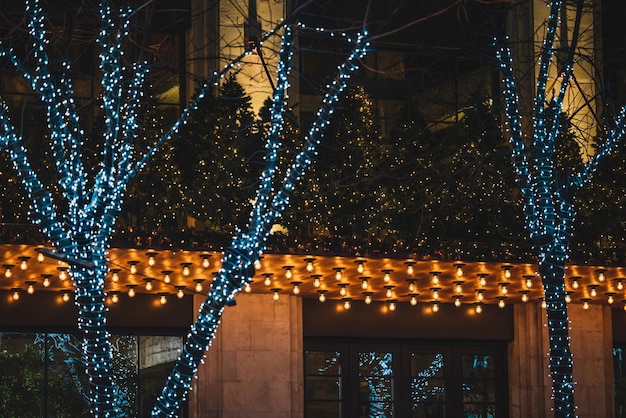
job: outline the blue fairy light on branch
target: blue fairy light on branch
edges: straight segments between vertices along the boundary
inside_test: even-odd
[[[364,33],[357,36],[352,42],[354,46],[352,52],[338,68],[337,75],[329,85],[312,125],[305,138],[303,145],[282,181],[278,182],[276,178],[280,136],[284,123],[283,116],[286,106],[289,72],[291,68],[292,44],[292,29],[287,25],[282,40],[278,70],[278,81],[271,105],[271,127],[266,139],[265,167],[246,229],[237,232],[224,256],[206,299],[202,304],[180,355],[152,412],[152,416],[159,417],[173,416],[188,393],[192,379],[213,339],[226,303],[251,280],[254,270],[254,265],[263,251],[271,228],[288,204],[293,191],[299,183],[307,168],[313,161],[317,147],[324,135],[324,128],[329,125],[334,105],[345,88],[350,77],[358,68],[357,62],[366,54],[369,44]]]
[[[569,325],[564,280],[566,263],[569,249],[568,245],[575,216],[574,195],[585,183],[589,182],[601,159],[615,149],[626,128],[625,109],[620,110],[613,124],[605,129],[606,135],[597,152],[579,172],[570,174],[564,179],[555,163],[556,139],[565,132],[559,116],[563,113],[564,99],[573,74],[573,61],[583,8],[582,1],[576,2],[572,39],[568,55],[559,69],[560,87],[557,94],[548,100],[547,85],[550,68],[554,64],[555,42],[561,10],[565,6],[563,1],[553,0],[550,4],[550,12],[538,67],[531,137],[532,141],[529,145],[524,141],[517,82],[513,75],[511,52],[505,44],[496,52],[503,78],[503,93],[514,166],[523,201],[526,228],[539,258],[539,271],[544,289],[549,337],[549,367],[551,372],[555,415],[561,417],[575,417],[574,386],[568,329]]]
[[[30,201],[30,215],[55,248],[50,253],[69,263],[79,315],[78,324],[84,341],[82,348],[89,384],[90,409],[94,416],[123,417],[120,392],[114,371],[110,335],[106,329],[105,278],[108,272],[106,252],[128,183],[152,158],[162,145],[176,134],[215,86],[252,51],[247,50],[219,71],[207,82],[169,130],[144,149],[135,145],[141,126],[140,117],[145,110],[146,81],[151,67],[144,61],[126,65],[124,49],[134,11],[128,7],[116,8],[107,0],[99,0],[101,26],[97,39],[104,127],[101,160],[94,175],[84,166],[83,145],[86,139],[73,91],[70,61],[62,62],[60,71],[53,73],[51,61],[48,56],[44,13],[38,0],[26,0],[25,14],[31,43],[30,56],[24,61],[8,43],[0,43],[0,53],[29,85],[44,107],[58,185],[45,185],[31,164],[22,134],[11,119],[8,103],[0,97],[0,149],[7,153],[22,182]],[[313,158],[335,104],[368,47],[366,36],[313,29],[318,33],[345,39],[353,48],[330,85],[302,148],[283,180],[276,179],[281,132],[284,122],[291,57],[293,53],[292,28],[283,21],[261,37],[260,43],[273,36],[282,36],[278,81],[271,108],[271,127],[267,140],[266,164],[247,226],[237,233],[222,262],[222,266],[190,332],[188,340],[153,412],[155,416],[171,416],[185,397],[192,377],[210,344],[226,302],[250,280],[253,264],[262,252],[271,226],[289,203],[290,196]],[[24,62],[34,62],[33,68],[26,68]],[[59,187],[60,195],[50,192]]]

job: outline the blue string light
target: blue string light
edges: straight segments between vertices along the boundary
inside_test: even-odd
[[[282,41],[278,71],[278,86],[273,96],[271,111],[272,126],[266,139],[266,164],[246,231],[238,231],[224,257],[221,265],[205,301],[201,305],[198,315],[187,337],[182,351],[160,395],[152,412],[153,417],[173,417],[187,395],[193,378],[213,339],[226,303],[230,299],[251,279],[254,269],[253,265],[263,251],[271,227],[289,203],[289,198],[307,168],[313,160],[317,147],[324,135],[324,128],[329,124],[334,105],[345,88],[350,77],[358,67],[357,61],[365,55],[369,44],[366,40],[366,34],[359,34],[354,40],[350,39],[354,46],[353,51],[339,67],[337,75],[329,86],[317,113],[316,118],[304,140],[304,144],[279,186],[275,184],[277,156],[279,145],[279,137],[284,124],[283,113],[286,107],[286,93],[292,53],[291,29],[287,26]]]
[[[563,130],[558,117],[562,111],[563,102],[573,70],[572,56],[564,63],[561,74],[562,82],[558,96],[548,103],[546,97],[546,86],[554,52],[553,47],[559,17],[563,1],[551,1],[549,19],[540,58],[533,123],[532,143],[529,147],[524,143],[522,119],[519,110],[519,97],[517,83],[513,75],[511,54],[507,45],[498,49],[497,56],[503,76],[503,93],[514,166],[523,201],[525,224],[539,256],[539,270],[544,290],[549,338],[549,365],[552,379],[554,410],[557,417],[575,417],[574,386],[572,371],[572,355],[570,350],[569,329],[564,278],[569,249],[568,244],[575,216],[574,195],[581,186],[590,180],[601,159],[612,151],[626,131],[626,108],[621,110],[597,153],[586,163],[580,172],[572,174],[564,181],[559,181],[554,165],[556,140]]]
[[[52,75],[46,48],[49,42],[46,35],[44,14],[38,0],[26,0],[25,9],[34,67],[29,71],[11,47],[0,42],[0,55],[6,58],[29,84],[47,109],[46,119],[52,143],[52,152],[64,204],[56,206],[51,194],[41,182],[31,166],[22,138],[11,121],[7,104],[0,98],[0,148],[6,151],[22,182],[31,201],[30,217],[36,222],[58,252],[69,258],[86,262],[70,265],[70,274],[74,284],[79,315],[78,325],[83,335],[83,350],[90,387],[90,407],[93,415],[101,417],[123,417],[118,388],[113,370],[109,334],[106,330],[106,314],[104,281],[107,274],[106,251],[128,182],[143,168],[165,141],[169,140],[188,119],[192,110],[197,108],[202,98],[239,62],[251,51],[246,51],[214,75],[214,81],[205,85],[195,101],[184,112],[170,130],[145,152],[134,146],[139,125],[138,117],[143,101],[145,82],[149,67],[146,62],[134,63],[131,68],[125,68],[123,45],[128,34],[132,12],[130,8],[113,9],[107,0],[101,0],[99,4],[101,26],[98,37],[102,95],[101,107],[104,114],[105,127],[101,166],[90,185],[82,160],[81,147],[85,139],[74,100],[69,61],[62,63],[60,74]],[[280,22],[275,28],[264,35],[261,40],[274,36],[286,23]],[[58,213],[58,206],[68,208]]]

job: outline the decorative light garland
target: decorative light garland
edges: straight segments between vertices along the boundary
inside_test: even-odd
[[[549,364],[551,372],[555,415],[561,417],[575,417],[574,386],[572,371],[572,357],[570,349],[565,284],[565,263],[568,257],[568,240],[571,234],[575,211],[573,200],[575,192],[585,183],[589,181],[600,160],[614,149],[626,130],[625,109],[621,110],[612,129],[608,133],[598,152],[579,173],[572,174],[564,181],[557,179],[554,164],[556,138],[564,131],[557,118],[563,108],[563,101],[573,70],[572,53],[563,66],[561,87],[557,97],[548,103],[546,97],[546,85],[554,51],[553,46],[563,1],[555,0],[551,2],[546,35],[540,57],[533,124],[533,142],[530,148],[524,145],[517,84],[513,74],[511,55],[509,48],[505,46],[496,51],[503,77],[505,106],[513,154],[514,167],[523,198],[526,227],[539,254],[539,271],[544,289],[549,335]],[[578,3],[576,26],[582,12]]]

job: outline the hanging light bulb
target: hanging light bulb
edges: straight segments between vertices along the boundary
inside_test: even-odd
[[[313,272],[314,268],[313,261],[314,263],[315,259],[314,257],[305,257],[306,267],[306,271],[310,273]]]
[[[268,287],[272,284],[271,276],[272,278],[273,274],[271,273],[265,273],[263,274],[264,278],[264,285]]]
[[[525,286],[528,289],[532,288],[534,276],[530,275],[526,275],[524,276],[523,277]]]
[[[477,314],[481,314],[482,312],[482,303],[477,303],[475,306],[475,311]]]
[[[61,281],[65,281],[67,278],[67,267],[57,267],[57,269],[59,272],[59,278]]]
[[[167,284],[169,284],[171,281],[171,274],[174,272],[170,270],[164,270],[161,272],[163,275],[163,282]]]
[[[23,271],[27,269],[28,267],[28,263],[27,263],[30,258],[31,257],[23,256],[21,257],[19,257],[20,263],[20,269]]]
[[[113,283],[117,283],[119,280],[119,269],[111,269],[111,279]]]
[[[148,258],[148,265],[151,267],[155,265],[155,257],[157,254],[157,252],[153,251],[148,251],[146,254]]]
[[[336,267],[333,269],[335,272],[335,278],[338,282],[339,281],[342,279],[342,272],[344,268],[342,267]]]
[[[296,295],[300,294],[300,286],[302,282],[296,281],[291,282],[291,283],[293,287],[293,293]]]
[[[624,289],[624,279],[622,278],[617,278],[619,279],[615,279],[616,283],[616,289],[621,291],[622,290]]]
[[[542,309],[546,309],[547,308],[547,304],[544,298],[540,298],[541,302],[541,307]]]
[[[393,295],[393,290],[395,286],[390,285],[388,286],[384,286],[384,287],[386,290],[385,294],[387,298],[391,298]]]
[[[251,293],[252,289],[251,285],[250,283],[246,283],[244,287],[244,292],[247,293]]]
[[[356,265],[357,263],[357,271],[360,275],[361,274],[364,272],[364,263],[367,261],[365,260],[360,259],[355,261]]]
[[[128,261],[130,273],[134,275],[135,274],[137,273],[137,267],[138,261]]]
[[[596,271],[598,280],[601,284],[602,283],[605,281],[605,274],[603,274],[607,271],[604,269],[598,269]]]
[[[417,291],[417,287],[415,281],[416,280],[410,279],[408,281],[407,279],[408,285],[409,294],[410,293],[415,293],[416,289]]]
[[[478,274],[479,280],[479,286],[481,287],[485,287],[487,282],[486,281],[487,274]]]
[[[407,261],[404,263],[407,267],[407,275],[412,276],[414,272],[413,264],[414,266],[415,262],[413,261]]]
[[[432,312],[436,312],[435,313],[439,311],[439,305],[438,301],[432,301],[432,307],[431,305]]]
[[[35,287],[34,289],[35,282],[31,281],[27,281],[26,283],[27,287],[27,293],[29,294],[33,294],[35,291]]]
[[[149,292],[153,290],[152,278],[146,278],[144,279],[145,283],[145,290]]]
[[[343,298],[343,305],[345,310],[349,310],[351,307],[351,299],[349,298]]]
[[[455,287],[455,291],[457,295],[461,295],[462,293],[462,286],[464,282],[462,281],[456,281],[453,283]]]
[[[210,264],[210,259],[212,255],[208,253],[203,253],[201,254],[202,262],[202,267],[205,269],[209,268]],[[255,267],[256,269],[256,264],[258,261],[257,259],[255,262]]]
[[[508,293],[508,287],[509,283],[503,282],[499,284],[500,290],[501,295],[507,295]]]
[[[342,296],[346,296],[347,294],[347,290],[348,284],[344,283],[340,283],[342,284],[339,284],[340,290],[340,295]]]
[[[381,271],[384,273],[383,277],[384,283],[389,283],[391,280],[391,273],[394,271],[392,270],[386,269]]]
[[[313,287],[315,288],[319,288],[321,285],[321,275],[313,275],[311,276],[313,279]]]
[[[460,307],[462,303],[461,304],[461,300],[462,296],[460,295],[455,295],[453,296],[454,300],[454,303],[455,307]]]
[[[431,279],[431,284],[434,286],[438,286],[439,284],[439,275],[442,273],[437,271],[432,271],[431,273],[430,271]]]
[[[159,296],[159,301],[161,305],[163,305],[167,303],[167,293],[160,293]]]
[[[528,293],[528,291],[521,291],[522,295],[521,299],[522,299],[523,302],[528,302],[529,298]]]
[[[64,302],[68,302],[70,299],[70,291],[68,290],[62,290],[62,299]]]
[[[388,302],[389,306],[389,310],[393,312],[394,311],[396,310],[397,306],[397,304],[395,300],[389,300]]]
[[[17,288],[13,288],[12,290],[11,288],[12,298],[15,301],[19,300],[20,296],[21,289]]]
[[[14,266],[10,264],[6,264],[3,266],[5,270],[5,277],[7,278],[11,278],[12,276],[12,269]]]
[[[177,298],[182,299],[184,296],[184,292],[185,286],[176,286],[177,292],[176,294]]]
[[[360,278],[361,280],[361,286],[363,290],[367,290],[369,286],[369,281],[368,283],[369,277],[365,276]]]
[[[325,295],[327,291],[325,290],[318,290],[317,292],[319,295],[318,299],[320,302],[324,302],[326,301],[326,297]]]
[[[182,268],[182,273],[184,277],[188,277],[190,274],[190,267],[192,264],[193,263],[185,262],[180,264]]]
[[[589,291],[591,298],[595,298],[597,295],[597,285],[589,285]]]
[[[501,267],[503,271],[504,278],[505,280],[509,280],[511,277],[511,269],[514,267],[510,265],[503,265]]]
[[[442,289],[438,288],[431,288],[432,294],[433,299],[435,300],[439,300],[439,291]]]
[[[45,258],[44,254],[40,251],[39,250],[37,256],[37,260],[40,264],[41,263],[45,260]]]
[[[114,304],[119,302],[119,295],[117,291],[111,291],[111,300]]]
[[[585,298],[581,299],[582,302],[583,300],[583,308],[584,310],[588,310],[589,308],[589,299]]]
[[[614,302],[614,293],[610,292],[608,292],[606,293],[607,297],[607,300],[608,304],[613,304]]]
[[[372,292],[363,292],[363,294],[365,297],[365,299],[364,300],[367,305],[371,304],[372,300]]]
[[[418,304],[417,294],[410,294],[410,305],[414,306]]]
[[[482,302],[484,298],[483,292],[485,291],[482,289],[478,289],[477,291],[476,289],[477,299],[480,302]]]
[[[43,279],[43,283],[42,281],[43,286],[47,288],[48,287],[50,286],[50,281],[51,275],[47,274],[42,274],[41,276]]]
[[[195,279],[194,282],[196,283],[195,288],[194,288],[197,293],[202,292],[203,288],[202,282],[203,284],[204,279]]]
[[[571,292],[566,292],[565,301],[567,303],[571,303]]]
[[[132,298],[135,297],[136,293],[135,289],[136,285],[127,285],[128,289],[128,296]]]
[[[293,277],[293,270],[292,272],[293,266],[283,266],[283,268],[285,271],[285,277],[288,281],[289,280]]]
[[[572,283],[571,285],[573,289],[578,289],[579,287],[579,281],[581,277],[579,276],[574,276],[569,279],[573,282]]]
[[[274,301],[278,301],[280,297],[279,292],[283,289],[279,288],[272,288],[271,291],[273,292],[273,296],[272,296]]]
[[[504,308],[505,306],[505,298],[504,296],[500,296],[499,298],[498,296],[498,307],[500,308]]]
[[[259,257],[254,263],[254,267],[256,270],[260,270],[262,268],[262,264],[261,261],[263,258],[263,256],[259,256]]]
[[[463,276],[463,270],[464,264],[462,263],[458,263],[454,264],[454,266],[456,269],[456,276],[459,278]]]

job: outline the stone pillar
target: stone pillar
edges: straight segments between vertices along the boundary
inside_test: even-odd
[[[576,383],[574,395],[578,418],[597,418],[614,416],[614,410],[611,309],[606,306],[592,304],[586,311],[581,304],[572,303],[567,306],[570,322],[570,340],[573,359],[573,376]],[[518,418],[540,416],[547,417],[554,416],[552,410],[551,387],[552,381],[549,375],[548,355],[549,347],[545,314],[539,304],[526,303],[514,305],[514,339],[509,346],[509,396],[511,418]]]
[[[576,383],[574,397],[577,407],[577,415],[581,418],[598,418],[614,416],[613,358],[612,353],[613,344],[611,314],[611,307],[593,304],[586,311],[581,304],[570,304],[568,310],[571,324],[570,331],[571,350],[573,355],[573,376]]]
[[[271,295],[249,294],[241,293],[236,296],[237,306],[226,308],[214,342],[207,355],[205,362],[201,367],[190,394],[189,411],[190,418],[303,418],[303,361],[302,306],[300,298],[284,294],[275,302]]]
[[[510,343],[508,353],[509,391],[509,409],[511,418],[538,417],[549,417],[551,413],[551,380],[549,376],[548,361],[548,339],[545,315],[539,304],[532,303],[514,304],[514,340]]]

